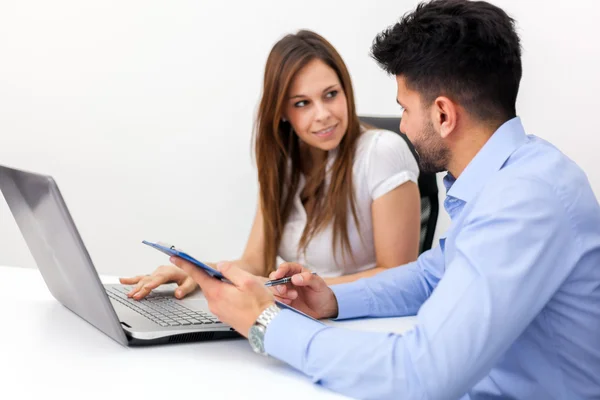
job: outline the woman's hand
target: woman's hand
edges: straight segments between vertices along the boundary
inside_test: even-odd
[[[163,284],[170,283],[175,283],[179,286],[175,291],[175,297],[181,299],[195,290],[198,286],[194,280],[183,270],[173,265],[164,265],[159,267],[151,274],[119,279],[121,284],[132,285],[136,286],[126,295],[136,300],[140,300],[147,296],[152,290]]]

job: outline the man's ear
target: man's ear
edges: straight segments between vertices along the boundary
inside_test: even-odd
[[[433,116],[434,126],[437,132],[439,132],[441,138],[445,139],[455,130],[457,123],[457,105],[447,97],[441,96],[435,99],[433,107]]]

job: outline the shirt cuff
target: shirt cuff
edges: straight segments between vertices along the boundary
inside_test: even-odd
[[[350,283],[330,286],[338,302],[338,315],[335,319],[337,320],[364,317],[369,315],[371,312],[371,299],[367,294],[367,290],[365,280],[363,279]]]
[[[320,322],[297,313],[288,309],[282,309],[280,313],[270,322],[266,330],[265,339],[265,349],[266,353],[284,362],[303,372],[303,365],[310,342],[315,335],[320,331],[329,328]]]

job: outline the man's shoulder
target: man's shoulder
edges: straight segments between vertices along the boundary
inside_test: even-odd
[[[528,136],[526,143],[515,151],[507,160],[500,170],[491,176],[481,192],[478,201],[489,202],[491,197],[497,196],[495,203],[499,208],[506,204],[515,204],[531,202],[546,210],[557,213],[566,212],[576,214],[585,210],[597,212],[597,204],[587,177],[583,171],[576,163],[547,141],[534,136]]]
[[[526,186],[533,181],[538,183],[531,188],[543,188],[560,193],[565,193],[577,188],[582,184],[589,185],[585,174],[577,164],[549,142],[535,136],[528,136],[525,144],[517,149],[507,160],[500,170],[490,179],[495,186],[515,186],[515,182]]]

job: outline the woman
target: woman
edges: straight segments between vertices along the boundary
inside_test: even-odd
[[[417,184],[418,166],[405,141],[395,133],[361,126],[356,113],[352,85],[346,66],[337,51],[323,38],[315,33],[303,30],[286,36],[274,45],[266,63],[263,92],[257,116],[254,141],[260,193],[257,211],[245,251],[236,264],[255,275],[266,276],[275,269],[277,257],[303,264],[325,278],[329,284],[353,281],[415,260],[418,254],[420,222],[420,201]],[[176,282],[179,286],[175,293],[179,299],[196,288],[196,283],[176,266],[161,266],[152,275],[121,279],[122,284],[136,284],[129,296],[140,300],[161,283]]]

